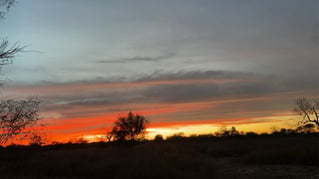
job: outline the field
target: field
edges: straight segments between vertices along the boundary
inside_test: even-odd
[[[240,178],[294,178],[298,179],[307,178],[319,178],[318,163],[318,158],[319,138],[318,134],[311,134],[307,135],[265,136],[241,136],[218,138],[213,136],[185,138],[179,138],[163,141],[149,141],[137,143],[104,143],[82,144],[63,144],[40,147],[12,146],[0,149],[0,179],[13,178],[114,178],[118,179],[127,178],[163,178],[167,179],[172,178]]]

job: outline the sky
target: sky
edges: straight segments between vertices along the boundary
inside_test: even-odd
[[[25,1],[19,0],[0,23],[1,37],[28,47],[14,59],[13,64],[1,69],[5,80],[1,93],[3,99],[23,99],[29,96],[37,96],[41,100],[40,113],[49,133],[54,140],[68,140],[79,137],[90,138],[98,136],[110,128],[119,115],[131,111],[144,115],[150,122],[148,127],[149,137],[158,134],[169,135],[179,132],[187,134],[212,133],[222,126],[236,126],[238,130],[249,131],[266,132],[275,127],[293,127],[294,118],[292,111],[295,100],[302,97],[313,98],[319,96],[319,34],[319,6],[317,0],[267,0],[227,0],[223,1],[207,0],[133,0],[110,1],[96,0],[92,1],[84,0],[39,0]]]

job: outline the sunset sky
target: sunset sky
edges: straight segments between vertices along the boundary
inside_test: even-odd
[[[150,122],[148,132],[149,137],[159,133],[167,136],[181,131],[186,134],[213,133],[221,126],[236,126],[238,130],[248,131],[267,132],[273,127],[292,127],[294,117],[292,111],[295,99],[302,97],[314,98],[319,96],[319,51],[318,44],[319,17],[317,0],[240,0],[215,1],[211,0],[121,0],[94,0],[35,0],[29,1],[19,0],[0,23],[1,35],[13,43],[18,42],[22,45],[28,45],[26,50],[31,52],[21,53],[14,59],[14,63],[1,69],[7,79],[1,90],[2,99],[21,99],[36,95],[41,101],[40,111],[42,122],[47,124],[47,131],[53,140],[69,140],[80,137],[90,138],[103,133],[105,128],[110,128],[119,115],[130,110],[144,115]]]

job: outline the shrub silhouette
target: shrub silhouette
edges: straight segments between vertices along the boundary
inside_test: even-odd
[[[117,141],[122,141],[129,140],[134,141],[143,138],[146,130],[146,123],[148,123],[144,116],[130,112],[125,116],[119,116],[117,120],[114,124],[114,126],[110,134],[112,134],[114,140]]]
[[[30,137],[30,141],[29,145],[32,146],[40,146],[44,144],[45,143],[43,137],[42,136],[37,134],[32,134],[34,135]]]
[[[29,128],[33,127],[40,119],[38,115],[38,112],[39,100],[35,98],[30,98],[26,100],[15,101],[17,100],[6,100],[0,101],[0,132],[1,130],[0,137],[0,144],[5,144],[8,140],[13,138],[19,135],[24,135],[24,139],[26,137],[29,132],[28,129]]]
[[[307,123],[307,124],[299,126],[296,130],[299,132],[304,133],[311,133],[315,131],[316,126],[315,125],[311,123]]]
[[[154,141],[155,141],[159,142],[164,140],[162,135],[158,134],[157,134],[154,139]]]

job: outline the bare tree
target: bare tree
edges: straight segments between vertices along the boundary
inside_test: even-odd
[[[107,132],[105,136],[107,140],[107,142],[111,142],[113,138],[114,135],[112,134],[112,130],[111,132]]]
[[[113,136],[114,140],[136,140],[140,138],[140,137],[144,137],[145,132],[146,128],[146,123],[148,123],[144,116],[130,112],[125,116],[119,116],[118,120],[114,123],[114,126],[111,132],[111,133]]]
[[[39,100],[33,97],[26,100],[6,100],[0,101],[0,145],[6,144],[8,140],[12,139],[17,136],[21,135],[25,137],[31,132],[28,129],[32,128],[38,121],[40,119],[38,115],[38,110]]]
[[[309,100],[305,98],[301,98],[301,99],[296,100],[296,106],[294,110],[294,112],[300,116],[301,116],[301,118],[298,122],[299,126],[303,126],[310,123],[313,124],[315,124],[318,128],[319,126],[319,114],[318,116],[319,110],[319,99],[316,99],[312,101],[309,101]]]
[[[11,47],[8,40],[6,39],[2,39],[2,40],[0,43],[0,70],[3,65],[6,65],[12,63],[12,59],[14,58],[17,53],[23,51],[23,49],[27,46],[21,46],[17,43],[14,43]],[[17,1],[13,0],[0,0],[0,20],[4,18],[4,16],[8,11],[15,3]]]
[[[0,103],[0,145],[5,144],[9,140],[15,137],[20,136],[27,136],[30,132],[30,128],[36,124],[39,119],[38,114],[38,110],[39,100],[33,97],[31,97],[26,100],[1,100]],[[17,43],[10,45],[8,39],[3,39],[0,43],[0,71],[2,66],[7,64],[12,63],[12,60],[18,52],[22,52],[25,46],[21,46]],[[16,2],[15,0],[0,0],[0,20],[4,19],[4,16],[9,10]],[[30,140],[39,140],[38,136],[34,138]]]
[[[22,52],[23,50],[26,46],[21,46],[16,43],[10,47],[9,45],[9,41],[6,39],[5,39],[0,42],[0,70],[3,65],[11,64],[12,62],[12,60],[18,52]],[[2,85],[1,82],[0,85]]]

